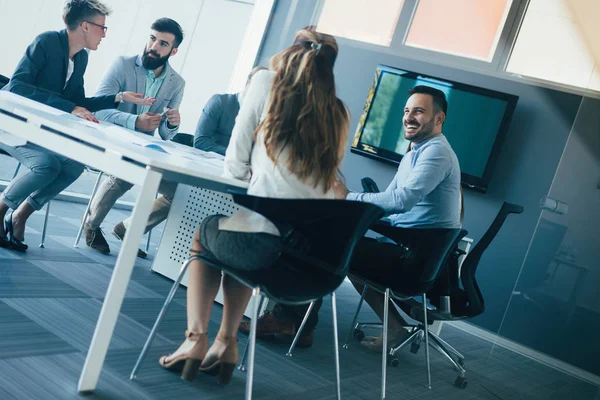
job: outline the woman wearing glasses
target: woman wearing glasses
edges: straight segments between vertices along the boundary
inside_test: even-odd
[[[136,93],[126,92],[105,96],[85,98],[83,77],[88,63],[88,54],[85,49],[96,50],[106,34],[105,19],[110,13],[109,8],[97,0],[72,0],[65,4],[63,15],[66,30],[45,32],[40,35],[30,44],[18,65],[8,85],[4,89],[90,121],[98,122],[92,113],[104,109],[115,108],[122,100],[142,105],[150,105],[155,100]],[[23,146],[12,146],[0,142],[0,148],[12,156],[30,170],[24,175],[12,180],[0,196],[0,217],[4,222],[0,227],[0,247],[7,247],[19,251],[26,251],[27,245],[23,242],[26,221],[33,212],[40,209],[49,201],[78,178],[83,170],[84,166],[67,158],[30,143]]]

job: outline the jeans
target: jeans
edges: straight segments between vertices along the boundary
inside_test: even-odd
[[[14,210],[25,200],[36,210],[40,210],[49,201],[70,185],[80,176],[84,169],[82,164],[43,148],[34,144],[14,147],[0,143],[0,148],[9,154],[30,170],[26,174],[16,177],[8,185],[0,197],[8,207]]]
[[[108,213],[120,197],[133,187],[133,185],[115,177],[110,175],[105,178],[92,200],[88,217],[85,227],[92,230],[98,229]],[[163,195],[154,201],[153,206],[145,231],[147,232],[166,219],[168,215],[177,184],[173,182],[161,181],[158,191]],[[129,218],[123,222],[127,230],[129,227]]]

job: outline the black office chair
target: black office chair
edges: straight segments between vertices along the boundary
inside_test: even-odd
[[[376,193],[380,191],[377,185],[373,179],[369,177],[365,177],[361,179],[361,184],[364,192],[371,193]]]
[[[184,133],[177,133],[171,140],[171,141],[191,147],[193,147],[194,136],[190,134]]]
[[[256,337],[256,323],[259,310],[265,298],[271,299],[284,304],[298,305],[307,304],[326,295],[331,294],[333,319],[337,385],[337,399],[341,397],[337,332],[335,291],[344,280],[347,274],[353,249],[372,223],[383,215],[383,210],[371,204],[357,202],[334,200],[309,200],[261,198],[247,195],[235,194],[233,199],[237,204],[260,213],[276,224],[281,231],[284,242],[284,249],[280,257],[273,266],[259,271],[241,271],[230,267],[206,255],[193,256],[183,264],[180,273],[171,290],[146,342],[129,379],[134,379],[152,341],[156,331],[169,305],[190,262],[195,259],[200,259],[220,269],[253,290],[254,305],[249,342],[247,348],[249,363],[246,390],[246,399],[251,399],[252,391]]]
[[[403,272],[397,276],[391,276],[383,282],[375,281],[356,272],[350,271],[349,276],[355,281],[365,285],[359,304],[352,323],[349,337],[352,332],[362,332],[358,327],[383,327],[382,378],[382,398],[385,398],[386,384],[386,368],[388,364],[387,334],[388,314],[390,299],[401,301],[422,295],[423,324],[428,325],[427,293],[434,285],[440,273],[460,241],[468,232],[461,229],[434,228],[430,229],[398,228],[382,222],[378,222],[368,228],[394,241],[406,251],[413,255],[405,260],[402,270]],[[355,324],[367,289],[371,289],[384,294],[384,319],[383,324]],[[431,387],[429,356],[428,348],[426,348],[426,359],[428,371],[428,387]],[[424,330],[425,342],[429,344],[428,331]],[[355,333],[356,339],[361,339],[365,336]],[[416,337],[416,331],[410,337]],[[382,245],[394,245],[386,243]],[[343,347],[348,348],[347,343]]]
[[[458,258],[466,253],[460,249],[455,248],[441,271],[434,285],[427,293],[431,304],[435,309],[426,310],[423,304],[412,297],[401,301],[402,309],[407,311],[412,318],[421,323],[414,327],[408,339],[389,351],[390,356],[389,365],[394,366],[399,365],[399,360],[396,354],[411,342],[411,352],[417,352],[424,337],[431,337],[429,344],[451,362],[459,374],[455,381],[455,386],[465,389],[468,383],[464,366],[464,356],[438,336],[424,328],[435,321],[456,321],[474,317],[484,312],[484,300],[475,278],[475,273],[481,257],[500,229],[508,215],[512,213],[519,214],[523,212],[523,207],[515,204],[505,202],[489,228],[477,244],[469,253],[461,265]],[[367,324],[354,324],[353,336],[357,339],[362,339],[364,335],[361,329]],[[427,320],[422,318],[427,310]]]
[[[286,356],[292,357],[296,344],[300,337],[311,313],[314,307],[315,302],[311,302],[299,327],[287,353],[286,352]],[[369,193],[375,193],[379,192],[379,188],[373,179],[369,177],[365,177],[361,179],[361,185],[364,192]]]
[[[1,89],[9,83],[10,80],[11,79],[5,76],[0,74],[0,89]]]

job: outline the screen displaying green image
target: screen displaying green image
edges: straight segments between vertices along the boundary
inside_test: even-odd
[[[431,86],[444,92],[448,102],[448,110],[442,130],[457,155],[463,175],[483,179],[499,135],[506,126],[516,103],[517,97],[470,86],[423,76],[418,74],[381,66],[377,71],[376,77],[357,131],[353,147],[367,152],[376,153],[378,157],[398,161],[404,155],[409,143],[404,137],[403,114],[409,90],[418,85]]]

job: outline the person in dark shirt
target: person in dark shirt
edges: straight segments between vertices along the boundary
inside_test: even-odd
[[[85,97],[83,77],[88,63],[88,54],[85,49],[96,50],[106,34],[106,18],[111,12],[109,8],[98,0],[71,0],[64,5],[63,20],[67,29],[60,31],[51,31],[40,34],[28,47],[8,84],[3,89],[93,122],[98,122],[92,112],[117,107],[122,100],[142,105],[153,103],[154,99],[130,92],[124,92],[89,98]],[[78,178],[85,167],[81,164],[31,143],[15,146],[0,142],[0,148],[28,168],[29,172],[11,181],[0,196],[0,217],[4,222],[0,227],[0,247],[5,247],[24,252],[28,246],[23,242],[26,221],[34,211],[39,210],[49,201]]]
[[[201,150],[214,152],[219,154],[224,155],[230,140],[235,121],[245,92],[249,85],[255,73],[266,68],[258,66],[254,68],[250,73],[245,87],[243,91],[235,94],[216,94],[211,97],[205,106],[199,119],[194,138],[194,147]]]

